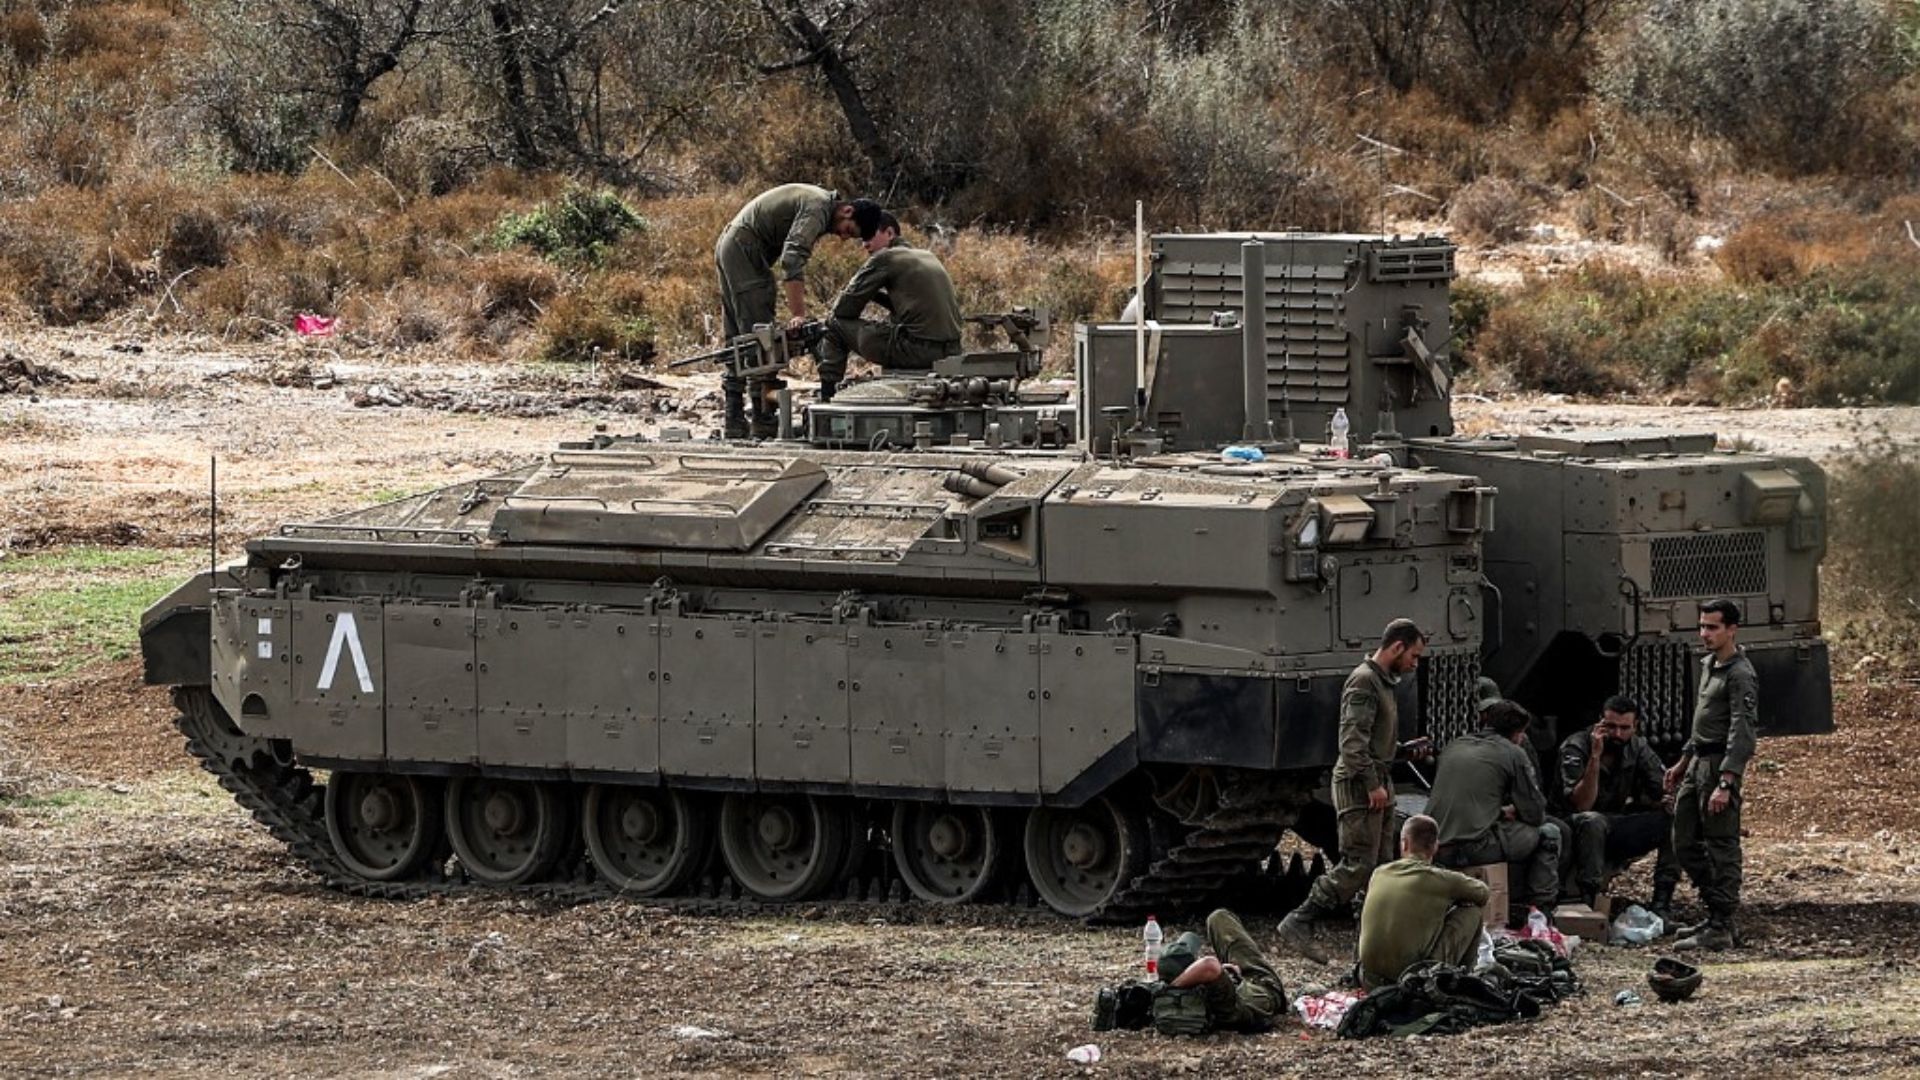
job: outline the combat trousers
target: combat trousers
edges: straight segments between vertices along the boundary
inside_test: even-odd
[[[1708,813],[1707,804],[1717,787],[1721,756],[1697,757],[1679,785],[1672,825],[1672,842],[1677,858],[1713,917],[1730,918],[1738,908],[1742,878],[1742,853],[1740,837],[1740,811],[1743,798],[1737,788],[1733,791],[1727,808],[1718,814]]]
[[[1242,973],[1237,985],[1229,978],[1222,978],[1208,985],[1207,1001],[1210,1022],[1217,1028],[1257,1031],[1267,1030],[1287,1009],[1287,997],[1281,979],[1259,949],[1239,918],[1227,909],[1218,909],[1209,916],[1206,926],[1208,942],[1221,963],[1237,965]]]
[[[1654,876],[1655,886],[1669,889],[1680,880],[1681,871],[1674,852],[1672,818],[1660,810],[1627,814],[1575,813],[1571,819],[1573,878],[1581,892],[1597,894],[1605,889],[1612,872],[1653,851],[1658,852]]]
[[[894,323],[844,318],[829,319],[825,335],[819,347],[819,374],[822,381],[837,383],[844,378],[849,353],[857,354],[885,369],[928,370],[937,360],[960,352],[959,342],[934,342],[912,336]]]
[[[1562,841],[1558,823],[1550,820],[1537,827],[1516,821],[1502,820],[1485,836],[1473,841],[1453,843],[1444,849],[1440,863],[1451,868],[1498,863],[1509,863],[1514,902],[1550,906],[1558,900]]]
[[[1432,961],[1471,970],[1477,958],[1478,939],[1484,926],[1484,905],[1460,903],[1450,908],[1432,940],[1415,962]],[[1399,972],[1390,977],[1361,968],[1362,985],[1369,990],[1398,982]]]
[[[1369,810],[1365,780],[1334,781],[1333,799],[1338,821],[1339,862],[1313,881],[1305,906],[1317,915],[1333,914],[1347,909],[1358,892],[1365,887],[1376,867],[1391,860],[1395,840],[1393,830],[1395,811],[1391,798],[1393,789],[1388,783],[1389,803],[1385,810]]]
[[[729,228],[722,233],[715,247],[715,257],[724,315],[724,333],[727,340],[751,332],[756,325],[773,323],[776,295],[773,275],[756,242],[745,232]]]

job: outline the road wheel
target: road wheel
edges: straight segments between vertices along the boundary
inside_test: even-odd
[[[901,801],[894,805],[891,831],[892,851],[895,865],[908,888],[921,900],[939,903],[961,903],[985,899],[1002,876],[1001,869],[1008,863],[1010,845],[996,813],[985,807],[967,807],[936,803]]]
[[[449,783],[446,800],[446,829],[454,852],[471,877],[490,885],[517,885],[541,880],[565,850],[570,833],[563,790],[551,783],[481,777],[460,777]]]
[[[588,788],[583,802],[582,825],[589,856],[602,878],[621,892],[646,897],[671,895],[682,891],[707,866],[712,852],[713,826],[710,806],[701,805],[694,796],[671,790],[596,783]]]
[[[1023,846],[1028,873],[1040,897],[1057,912],[1082,918],[1098,910],[1147,867],[1148,839],[1144,821],[1103,796],[1077,809],[1037,807],[1028,813]]]
[[[324,811],[327,829],[335,853],[346,870],[368,881],[388,882],[414,877],[433,854],[442,838],[437,786],[428,779],[398,774],[334,771],[327,782]]]
[[[815,796],[732,793],[725,797],[720,816],[720,846],[728,868],[744,889],[761,899],[785,901],[807,899],[820,895],[832,885],[845,867],[852,834],[852,813],[843,802]]]

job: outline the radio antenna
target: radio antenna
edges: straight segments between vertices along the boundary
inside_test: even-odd
[[[209,539],[209,562],[210,582],[218,567],[217,540],[217,455],[209,455],[209,502],[208,517]]]

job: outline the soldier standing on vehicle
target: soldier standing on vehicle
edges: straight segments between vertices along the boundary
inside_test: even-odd
[[[1513,893],[1515,902],[1550,909],[1558,902],[1561,837],[1558,826],[1546,819],[1546,804],[1530,752],[1524,748],[1532,716],[1516,702],[1500,700],[1480,712],[1480,729],[1452,740],[1440,757],[1427,810],[1440,827],[1440,865],[1453,868],[1504,862],[1520,871]]]
[[[1349,675],[1342,692],[1338,737],[1339,753],[1333,771],[1332,798],[1338,821],[1340,862],[1314,881],[1307,899],[1281,922],[1278,931],[1281,942],[1307,959],[1325,964],[1329,956],[1312,940],[1315,921],[1345,909],[1391,851],[1394,804],[1391,770],[1397,747],[1397,706],[1394,689],[1402,676],[1414,671],[1425,648],[1425,638],[1412,620],[1396,619],[1386,627],[1376,651]]]
[[[1591,906],[1607,885],[1609,873],[1652,851],[1658,851],[1651,909],[1664,919],[1669,917],[1672,898],[1681,873],[1672,845],[1672,816],[1666,808],[1663,775],[1666,768],[1645,738],[1638,735],[1639,705],[1630,697],[1617,695],[1604,702],[1600,721],[1590,730],[1577,731],[1561,744],[1559,764],[1564,802],[1571,831],[1572,885],[1583,901]]]
[[[960,352],[962,317],[951,278],[939,259],[929,251],[913,248],[900,238],[900,224],[892,214],[882,211],[871,230],[862,227],[861,237],[870,257],[835,300],[819,353],[820,399],[829,401],[845,372],[850,351],[888,369],[927,370],[936,360]],[[877,304],[891,312],[891,319],[877,323],[859,318],[869,303]]]
[[[1676,950],[1720,950],[1737,944],[1734,924],[1742,878],[1740,834],[1741,787],[1744,770],[1756,746],[1758,676],[1736,639],[1741,617],[1740,607],[1729,599],[1715,599],[1701,605],[1697,631],[1707,651],[1701,668],[1691,735],[1678,762],[1664,775],[1664,789],[1674,794],[1673,844],[1679,861],[1708,909],[1708,921],[1682,930]]]
[[[868,199],[843,200],[835,192],[809,184],[793,183],[772,188],[751,200],[735,216],[716,242],[715,254],[724,311],[725,334],[728,339],[754,331],[754,326],[773,323],[775,307],[774,270],[779,270],[792,326],[805,322],[808,314],[804,273],[815,243],[828,233],[850,239],[860,236],[878,222],[882,209]]]

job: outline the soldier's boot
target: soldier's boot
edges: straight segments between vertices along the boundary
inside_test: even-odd
[[[1318,914],[1308,902],[1303,904],[1286,916],[1278,926],[1277,935],[1282,945],[1311,962],[1324,965],[1329,962],[1329,954],[1314,941],[1314,926]]]
[[[1719,951],[1735,947],[1737,943],[1731,920],[1727,918],[1716,916],[1704,927],[1682,938],[1673,945],[1673,949],[1678,952],[1705,951]]]
[[[1649,904],[1649,911],[1661,919],[1666,933],[1674,932],[1672,917],[1672,906],[1675,887],[1672,883],[1656,884],[1652,898]]]
[[[746,385],[744,379],[729,375],[722,378],[723,406],[723,436],[729,440],[746,440],[750,434],[746,403]]]

